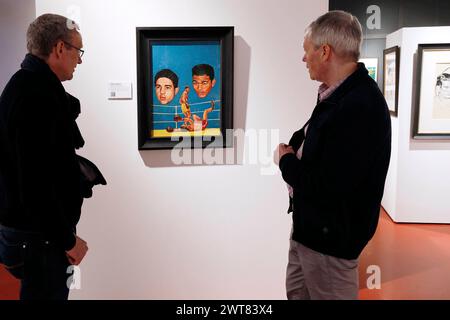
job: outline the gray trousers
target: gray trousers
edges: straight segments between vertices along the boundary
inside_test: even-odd
[[[320,253],[310,249],[291,239],[290,241],[289,256],[286,277],[286,281],[287,299],[292,300],[354,300],[358,299],[358,259],[350,260],[338,258]]]

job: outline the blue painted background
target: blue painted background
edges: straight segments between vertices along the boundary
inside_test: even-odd
[[[176,129],[177,123],[172,119],[175,114],[182,114],[179,104],[179,99],[185,86],[190,86],[190,91],[188,100],[191,106],[191,111],[201,117],[204,110],[210,107],[209,103],[198,105],[191,105],[201,102],[208,102],[211,100],[220,100],[221,74],[220,63],[221,59],[220,54],[220,41],[198,41],[193,42],[171,41],[166,41],[162,42],[151,42],[153,72],[152,79],[153,104],[158,106],[153,106],[152,110],[153,114],[153,129],[165,129],[168,125]],[[179,92],[168,105],[161,106],[155,95],[154,80],[154,75],[162,69],[169,69],[176,73],[179,78]],[[198,64],[209,64],[214,68],[216,84],[211,90],[207,97],[202,99],[198,97],[192,86],[192,67]],[[208,128],[220,128],[220,115],[221,103],[216,101],[215,110],[208,115]]]

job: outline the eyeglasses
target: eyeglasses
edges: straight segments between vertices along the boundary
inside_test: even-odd
[[[63,41],[66,45],[79,51],[79,58],[81,58],[84,54],[84,50],[80,49],[81,48],[76,47],[69,43],[65,41]]]

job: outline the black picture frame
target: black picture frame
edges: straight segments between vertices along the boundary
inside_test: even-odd
[[[415,95],[415,101],[413,113],[413,126],[412,135],[414,139],[431,139],[435,140],[444,139],[450,139],[450,43],[439,43],[437,44],[419,44],[417,56],[417,75]]]
[[[138,144],[138,150],[159,149],[170,149],[178,147],[204,148],[209,147],[233,147],[233,141],[231,133],[233,127],[233,98],[234,26],[218,26],[214,27],[136,27],[137,50]],[[196,48],[212,48],[213,54],[205,55],[205,59],[213,56],[217,60],[213,82],[217,85],[213,88],[216,93],[216,99],[202,96],[197,85],[194,89],[193,75],[187,80],[187,75],[194,68],[193,64],[203,64],[201,52]],[[164,66],[164,69],[171,69],[171,62],[177,65],[180,74],[186,75],[181,83],[182,76],[178,78],[178,91],[169,103],[166,98],[156,93],[156,78],[157,66]],[[204,110],[194,111],[191,104],[181,104],[181,97],[184,93],[186,97],[206,100],[196,103]],[[214,119],[204,121],[207,108],[215,115]],[[155,104],[156,98],[162,105]],[[155,112],[158,108],[165,112]],[[214,129],[209,127],[214,121]],[[196,112],[198,118],[193,118]],[[182,89],[188,87],[188,91]]]
[[[397,45],[383,50],[383,94],[385,98],[388,105],[389,111],[391,115],[397,117],[398,115],[398,103],[399,83],[400,61],[400,49]]]

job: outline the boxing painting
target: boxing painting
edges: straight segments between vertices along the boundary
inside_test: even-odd
[[[227,147],[232,145],[232,140],[228,136],[233,127],[232,121],[233,109],[233,27],[193,27],[185,28],[172,27],[168,28],[137,28],[138,121],[139,149],[169,149],[179,147]]]

